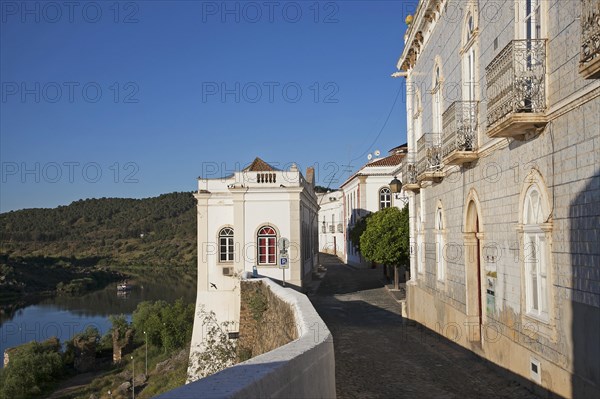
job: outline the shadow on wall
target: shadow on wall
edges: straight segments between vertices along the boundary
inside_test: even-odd
[[[366,298],[384,287],[377,270],[357,269],[349,273],[341,273],[341,269],[349,270],[345,264],[332,264],[316,295],[311,297],[314,306],[332,333],[336,360],[336,385],[338,397],[356,397],[357,390],[364,397],[393,397],[402,398],[425,397],[505,398],[516,397],[516,392],[525,394],[531,385],[528,381],[506,369],[492,363],[456,343],[466,331],[456,327],[454,322],[440,328],[441,335],[413,320],[402,318],[399,307],[381,307],[357,298],[354,294],[361,292]],[[506,379],[518,382],[523,387],[517,388]],[[518,396],[536,398],[535,393],[528,396]],[[374,377],[382,384],[374,383]]]
[[[592,178],[572,202],[569,209],[569,238],[573,285],[571,302],[572,310],[572,329],[574,374],[572,378],[573,398],[582,398],[600,397],[600,169],[598,169]]]

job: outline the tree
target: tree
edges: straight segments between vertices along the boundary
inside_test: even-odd
[[[385,208],[371,215],[366,221],[366,228],[360,236],[360,250],[362,254],[366,259],[379,263],[393,265],[395,269],[395,288],[398,289],[398,267],[402,265],[407,265],[409,261],[409,220],[408,207],[406,206],[401,210],[395,207]]]

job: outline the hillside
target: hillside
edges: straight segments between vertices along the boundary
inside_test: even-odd
[[[0,253],[16,256],[30,257],[35,256],[88,258],[99,259],[99,264],[169,266],[194,266],[196,256],[196,224],[195,201],[191,193],[177,192],[150,198],[138,199],[107,198],[79,200],[68,205],[50,209],[27,209],[0,214]]]

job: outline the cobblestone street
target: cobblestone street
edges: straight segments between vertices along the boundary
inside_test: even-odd
[[[341,264],[335,257],[321,254],[321,263],[327,268],[327,272],[319,287],[310,297],[315,307],[333,334],[336,360],[336,381],[338,398],[535,398],[536,396],[517,383],[511,381],[473,354],[447,340],[404,320],[401,316],[400,305],[384,288],[381,278],[381,269],[361,269]]]

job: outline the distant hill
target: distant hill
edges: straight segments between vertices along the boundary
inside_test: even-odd
[[[0,253],[8,254],[12,256],[36,256],[59,257],[94,258],[105,264],[168,266],[194,266],[196,261],[196,202],[191,192],[176,192],[144,199],[102,198],[75,201],[69,205],[51,209],[27,209],[0,214]]]

